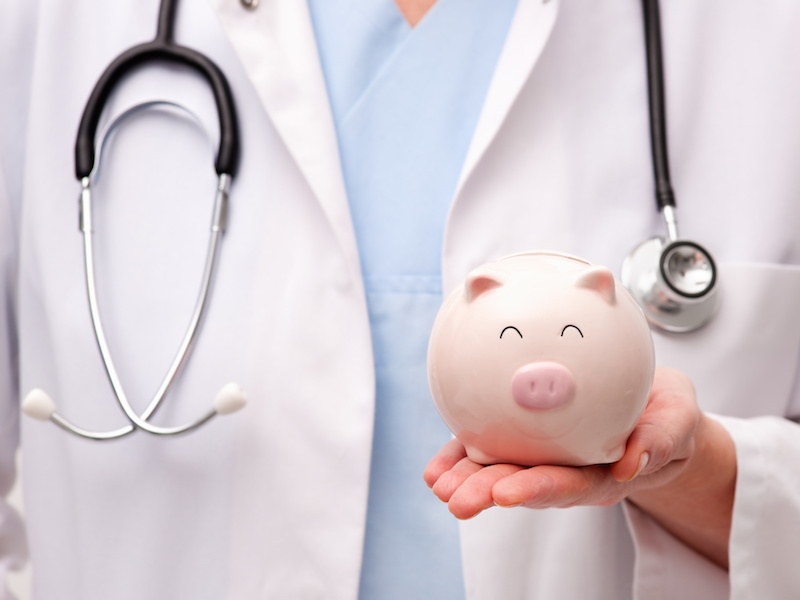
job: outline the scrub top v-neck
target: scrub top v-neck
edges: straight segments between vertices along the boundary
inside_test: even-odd
[[[364,554],[359,596],[361,600],[414,598],[463,599],[464,595],[457,521],[427,488],[421,477],[426,463],[451,436],[433,406],[427,384],[426,357],[428,335],[442,298],[440,262],[445,220],[482,106],[518,0],[438,0],[421,21],[412,29],[392,0],[308,0],[338,137],[343,173],[358,244],[370,318],[376,377],[376,410]]]

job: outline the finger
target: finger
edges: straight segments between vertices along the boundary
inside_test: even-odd
[[[611,466],[611,473],[617,481],[630,481],[637,477],[654,473],[663,468],[672,461],[685,458],[688,453],[694,426],[668,422],[665,418],[660,424],[642,423],[636,428],[628,440],[625,453],[621,460]]]
[[[437,497],[444,502],[448,502],[456,490],[471,476],[484,468],[482,465],[475,463],[468,458],[464,458],[459,461],[450,469],[441,475],[432,487],[432,490]]]
[[[625,453],[621,459],[610,466],[610,471],[615,480],[619,482],[626,482],[631,481],[641,474],[648,465],[650,461],[650,454],[647,449],[643,449],[641,443],[634,443],[629,438]]]
[[[638,476],[651,474],[661,469],[671,461],[687,458],[693,450],[693,437],[700,415],[691,381],[681,372],[660,367],[656,372],[649,400],[640,420],[627,442],[624,456],[611,467],[611,473],[617,481],[629,481]]]
[[[452,439],[442,447],[428,464],[424,470],[423,477],[428,487],[432,488],[442,474],[450,470],[460,461],[467,456],[463,445],[456,439]]]
[[[453,515],[460,519],[467,519],[473,517],[482,511],[494,505],[492,493],[493,486],[499,481],[523,469],[523,467],[507,464],[498,464],[485,467],[476,472],[466,479],[452,494],[448,503],[448,508]]]
[[[618,483],[611,476],[608,468],[600,466],[581,467],[539,466],[509,476],[497,482],[492,489],[493,500],[499,506],[517,506],[522,505],[531,508],[566,507],[580,504],[591,505],[609,505],[617,502],[625,496],[625,484]]]

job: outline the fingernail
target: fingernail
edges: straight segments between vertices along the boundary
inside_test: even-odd
[[[514,508],[519,507],[524,505],[524,502],[522,502],[511,504],[500,504],[495,501],[494,500],[494,505],[498,507],[505,508]]]
[[[645,468],[649,461],[649,452],[643,452],[640,457],[639,463],[636,471],[631,478],[631,480],[635,479]]]

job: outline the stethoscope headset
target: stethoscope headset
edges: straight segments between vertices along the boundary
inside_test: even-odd
[[[220,238],[225,228],[229,188],[238,161],[239,145],[236,112],[229,84],[222,72],[211,60],[194,50],[175,44],[173,38],[176,0],[161,0],[156,39],[127,50],[109,65],[98,81],[85,107],[78,131],[75,149],[75,172],[81,186],[80,203],[80,229],[83,236],[87,294],[95,337],[114,395],[129,424],[111,431],[97,432],[80,428],[58,413],[52,399],[42,390],[34,389],[23,399],[22,408],[28,416],[50,421],[72,434],[92,440],[108,440],[120,438],[138,430],[161,436],[171,436],[195,430],[215,416],[233,413],[247,404],[244,392],[236,383],[225,384],[214,399],[212,409],[197,419],[181,426],[163,427],[150,423],[150,419],[160,405],[187,359],[201,321],[211,285]],[[189,326],[168,370],[147,408],[139,415],[130,405],[116,371],[105,335],[97,300],[92,239],[92,204],[91,181],[98,164],[106,133],[95,139],[103,108],[118,81],[131,70],[157,61],[164,61],[186,66],[200,74],[209,84],[216,102],[220,133],[215,165],[218,178],[208,250],[199,293]],[[709,253],[699,245],[679,238],[675,213],[675,201],[669,175],[665,120],[663,75],[658,0],[642,0],[645,23],[652,151],[658,209],[666,221],[668,238],[656,237],[642,243],[625,259],[622,272],[623,282],[643,309],[652,326],[671,332],[692,331],[704,325],[714,314],[717,304],[715,265]],[[119,122],[140,109],[166,105],[189,112],[179,106],[160,101],[141,104],[127,111],[114,121]],[[253,9],[258,2],[251,0],[244,5]]]
[[[213,400],[212,409],[193,421],[180,426],[162,427],[148,422],[175,381],[193,346],[209,294],[221,235],[225,229],[229,189],[238,162],[239,144],[236,110],[229,84],[219,67],[199,52],[174,43],[173,36],[177,0],[161,0],[155,40],[131,48],[116,58],[106,69],[96,84],[85,107],[79,126],[75,148],[75,174],[81,185],[79,222],[83,238],[86,285],[92,324],[101,357],[117,402],[130,423],[113,431],[97,432],[80,428],[58,413],[52,399],[42,390],[34,389],[23,399],[22,408],[27,415],[43,420],[49,420],[69,432],[81,437],[94,440],[107,440],[119,438],[138,430],[161,436],[170,436],[189,432],[201,426],[217,415],[229,414],[242,408],[246,403],[244,392],[236,383],[230,383],[222,387]],[[130,405],[113,362],[104,331],[97,300],[92,234],[93,230],[91,180],[98,167],[105,137],[108,131],[137,111],[155,107],[181,110],[193,118],[193,113],[178,105],[161,101],[140,104],[123,113],[96,139],[98,126],[105,103],[121,78],[133,70],[157,61],[163,61],[184,66],[198,73],[206,80],[214,96],[219,124],[219,142],[214,166],[218,176],[209,241],[198,297],[187,330],[168,370],[147,408],[139,415]]]

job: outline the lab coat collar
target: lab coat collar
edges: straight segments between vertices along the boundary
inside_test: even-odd
[[[215,11],[251,82],[279,134],[323,209],[356,276],[360,271],[358,257],[339,156],[336,134],[323,73],[307,3],[299,0],[274,0],[259,3],[255,9],[247,9],[237,0],[212,0]]]
[[[248,10],[235,0],[212,0],[213,6],[255,89],[282,138],[321,205],[353,270],[358,271],[359,260],[340,162],[336,134],[323,73],[307,3],[296,0],[272,0],[260,3],[256,10]],[[559,0],[520,0],[467,155],[454,196],[454,205],[467,181],[494,138],[547,43],[557,16]]]
[[[558,13],[559,0],[519,0],[516,12],[512,21],[507,38],[492,79],[480,117],[458,182],[455,196],[457,200],[464,185],[496,135],[547,43]]]

